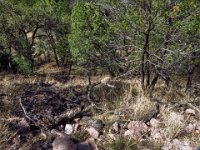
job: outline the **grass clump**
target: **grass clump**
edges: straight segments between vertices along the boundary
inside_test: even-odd
[[[130,140],[122,136],[121,136],[115,140],[113,140],[106,145],[106,147],[110,150],[135,150],[139,149],[138,147],[138,143],[136,141],[132,140]]]

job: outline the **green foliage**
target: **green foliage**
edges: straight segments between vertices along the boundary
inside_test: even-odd
[[[0,33],[0,49],[7,52],[10,56],[18,55],[25,58],[30,61],[33,68],[35,54],[47,54],[51,58],[47,60],[56,60],[58,65],[66,66],[70,63],[75,62],[77,72],[86,73],[92,72],[101,73],[109,73],[114,76],[128,71],[134,69],[140,69],[142,62],[140,57],[144,54],[145,63],[144,70],[146,70],[149,64],[151,75],[154,75],[157,66],[162,70],[166,70],[172,73],[177,70],[181,73],[185,73],[190,65],[198,65],[200,58],[191,59],[190,55],[194,52],[198,52],[199,48],[200,30],[200,3],[196,0],[187,0],[177,1],[159,0],[153,1],[139,0],[135,1],[129,0],[124,1],[110,0],[102,0],[101,2],[94,0],[79,0],[73,4],[72,1],[62,0],[35,0],[31,1],[25,0],[8,0],[0,2]],[[27,37],[28,33],[34,33],[34,37]],[[149,39],[145,44],[145,37],[148,33]],[[147,52],[143,53],[146,45]],[[170,17],[171,23],[167,22]]]
[[[58,53],[58,57],[59,55],[61,65],[64,66],[68,64],[72,61],[71,51],[70,51],[67,37],[68,36],[64,37],[62,38],[64,39],[60,39],[60,42],[59,40],[56,46],[57,51]]]
[[[12,61],[13,62],[11,62],[15,72],[18,73],[24,74],[28,74],[32,73],[32,71],[31,62],[25,58],[23,57],[17,56],[13,58]]]
[[[72,29],[71,34],[69,38],[70,44],[72,51],[73,55],[77,58],[81,56],[82,61],[86,61],[87,57],[87,53],[88,55],[90,54],[90,50],[95,50],[94,46],[96,46],[93,44],[101,44],[100,42],[106,39],[103,38],[106,32],[106,27],[100,14],[99,10],[100,9],[96,10],[96,6],[90,3],[78,3],[74,6],[71,19],[72,21]],[[83,57],[82,55],[83,52]]]
[[[106,21],[101,14],[100,7],[95,5],[96,4],[79,2],[74,6],[71,17],[71,33],[69,36],[69,43],[72,54],[74,59],[78,64],[83,65],[87,68],[87,67],[92,68],[92,66],[101,66],[102,68],[110,65],[108,61],[111,60],[112,54],[112,49],[110,49],[106,46],[108,43],[110,39],[110,31],[108,23],[106,23]]]

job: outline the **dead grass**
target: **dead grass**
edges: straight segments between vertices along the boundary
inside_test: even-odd
[[[139,150],[139,146],[138,142],[137,142],[133,140],[128,139],[123,136],[118,137],[116,140],[112,140],[107,143],[105,144],[107,145],[102,146],[108,150]]]
[[[107,86],[102,84],[96,87],[94,91],[93,95],[98,106],[105,110],[104,113],[98,113],[94,114],[96,118],[100,118],[104,120],[104,121],[108,121],[110,116],[114,114],[122,121],[138,120],[144,117],[152,107],[153,103],[142,91],[139,79],[133,80],[112,81],[108,84],[114,85],[116,88],[111,88]],[[19,89],[18,86],[20,84],[33,84],[38,82],[42,82],[52,84],[55,88],[60,89],[64,89],[73,86],[79,85],[87,87],[88,81],[86,77],[76,76],[71,76],[69,81],[65,83],[57,81],[51,74],[41,77],[37,76],[33,76],[11,75],[0,76],[0,84],[3,88],[0,89],[0,93],[4,93],[8,96],[3,97],[3,103],[1,108],[1,118],[9,117],[9,112],[13,107],[13,98],[17,97],[23,89]],[[175,117],[168,104],[177,102],[181,103],[185,103],[190,102],[196,99],[188,93],[186,93],[181,85],[184,82],[180,82],[179,85],[168,88],[160,81],[159,82],[155,89],[153,96],[166,105],[162,105],[160,117],[165,127],[165,137],[171,139],[178,136],[183,128],[186,124],[187,118],[182,119]],[[5,139],[9,139],[14,133],[9,131],[5,125],[0,119],[0,149],[8,149],[9,145],[7,145]],[[112,141],[109,145],[109,149],[117,150],[120,146],[128,147],[124,150],[128,149],[133,148],[137,149],[137,144],[132,141],[128,141],[124,139],[120,139],[117,141]],[[80,132],[73,136],[81,141],[85,138],[85,133]],[[92,82],[100,81],[103,77],[97,76],[99,77],[92,77]],[[159,146],[155,143],[152,147],[156,150]],[[52,70],[53,73],[57,73],[59,70]],[[195,140],[199,140],[198,135]],[[156,145],[158,146],[156,149]]]
[[[170,107],[166,108],[162,107],[161,110],[161,118],[165,127],[164,126],[165,130],[165,136],[167,139],[171,139],[176,138],[179,136],[183,129],[186,125],[187,122],[189,118],[183,118],[185,117],[181,114],[177,112],[172,111],[168,108]]]

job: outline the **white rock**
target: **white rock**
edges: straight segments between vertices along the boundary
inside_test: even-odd
[[[159,128],[161,123],[160,122],[160,121],[154,118],[153,117],[150,121],[150,125],[154,128]]]
[[[186,111],[186,114],[192,115],[195,115],[195,113],[196,115],[195,110],[191,109],[186,109],[185,113]]]
[[[70,135],[72,134],[74,129],[72,125],[70,124],[66,124],[65,127],[65,134]]]
[[[98,131],[93,127],[88,127],[90,128],[86,128],[86,130],[90,135],[92,137],[95,139],[99,139],[98,138],[100,134],[99,131]]]

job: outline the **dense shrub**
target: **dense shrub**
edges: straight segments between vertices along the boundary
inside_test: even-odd
[[[31,71],[33,71],[31,66],[31,62],[23,57],[17,56],[18,57],[14,57],[12,60],[12,66],[13,72],[18,73],[25,74],[29,74],[33,72]]]

